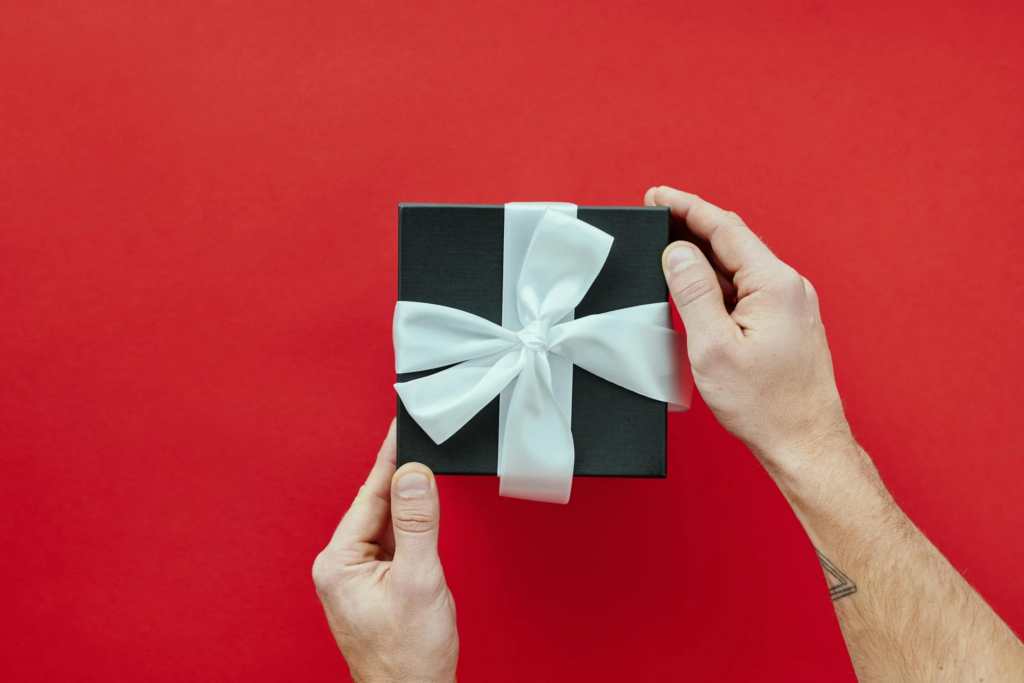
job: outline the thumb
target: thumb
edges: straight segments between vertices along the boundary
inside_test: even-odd
[[[392,571],[414,580],[438,567],[439,561],[437,548],[440,512],[438,493],[434,476],[429,468],[419,463],[406,463],[394,474],[391,486],[391,507],[395,549]]]
[[[704,343],[727,331],[729,327],[735,327],[735,323],[726,310],[722,290],[715,271],[699,248],[687,242],[679,241],[669,245],[663,253],[663,268],[668,286],[685,328],[690,343]]]

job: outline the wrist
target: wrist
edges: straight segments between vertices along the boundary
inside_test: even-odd
[[[857,443],[848,429],[817,440],[798,450],[788,450],[783,457],[776,457],[774,462],[779,463],[770,473],[816,547],[831,548],[841,539],[854,537],[870,530],[879,530],[897,522],[902,514],[890,495],[869,456]]]
[[[845,420],[825,429],[808,430],[798,436],[747,443],[752,452],[764,466],[768,473],[784,493],[792,489],[796,492],[817,488],[837,470],[849,467],[866,456],[858,446]]]
[[[360,671],[350,666],[350,674],[354,683],[457,683],[455,672],[446,674],[438,673],[429,673],[413,674],[404,669],[397,672],[394,667],[381,667],[373,669],[362,668]]]
[[[413,681],[416,683],[458,683],[455,675],[448,676],[421,678],[412,678],[403,675],[381,674],[358,674],[349,670],[354,683],[409,683]]]

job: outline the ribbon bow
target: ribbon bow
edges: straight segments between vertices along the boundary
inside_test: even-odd
[[[397,373],[407,373],[453,365],[438,373],[394,385],[407,410],[435,443],[443,443],[508,386],[513,388],[499,428],[499,457],[500,495],[559,503],[568,502],[574,463],[574,448],[568,412],[571,408],[571,383],[567,396],[552,385],[552,354],[634,392],[681,407],[688,404],[678,371],[680,335],[672,330],[668,303],[649,304],[574,319],[570,318],[602,268],[613,244],[612,236],[576,218],[549,209],[544,212],[530,242],[515,290],[521,330],[513,331],[465,311],[427,303],[400,301],[396,305],[393,328]]]

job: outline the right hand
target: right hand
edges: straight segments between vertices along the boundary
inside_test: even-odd
[[[656,187],[646,192],[645,205],[670,207],[673,218],[693,241],[677,241],[666,247],[662,263],[668,285],[686,330],[688,355],[697,389],[720,423],[749,446],[773,476],[804,466],[807,458],[826,452],[838,441],[852,441],[834,379],[831,357],[820,315],[817,294],[808,280],[777,258],[737,216],[690,194],[666,187]],[[702,246],[715,262],[708,261]]]

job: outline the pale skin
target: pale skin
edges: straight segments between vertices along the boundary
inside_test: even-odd
[[[832,363],[814,287],[793,269],[778,259],[738,217],[691,194],[658,186],[647,191],[645,205],[669,207],[683,240],[670,244],[661,259],[668,286],[687,332],[687,349],[697,389],[722,426],[748,446],[779,487],[818,552],[842,632],[861,683],[877,681],[1024,681],[1024,645],[896,505],[868,456],[852,436],[834,380]],[[428,467],[410,462],[396,472],[393,423],[373,469],[331,540],[314,562],[313,576],[331,628],[356,682],[454,681],[458,654],[455,608],[437,554],[439,507],[436,483]]]

